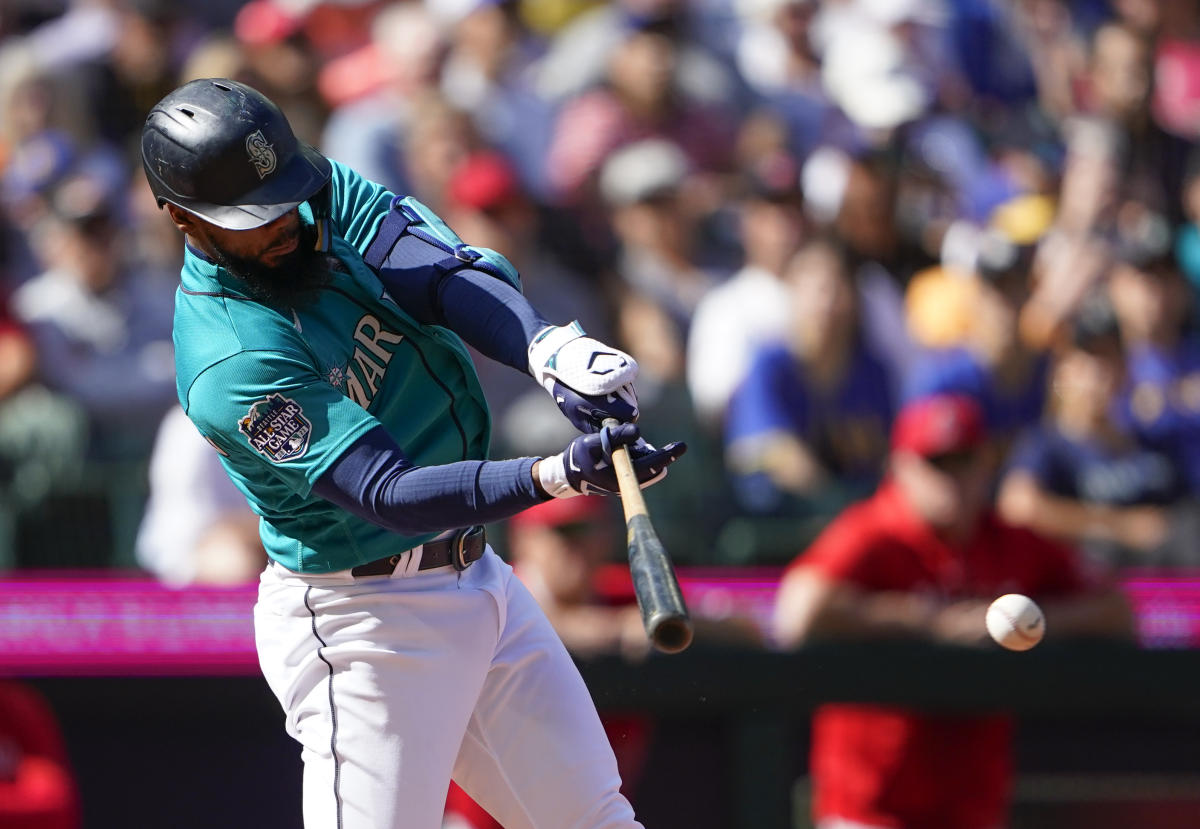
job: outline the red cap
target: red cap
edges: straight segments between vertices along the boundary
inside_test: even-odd
[[[271,0],[254,0],[242,7],[235,17],[233,30],[236,37],[241,43],[256,46],[278,43],[298,31],[303,26],[304,20]]]
[[[985,442],[986,432],[982,409],[972,397],[956,394],[937,394],[915,400],[905,405],[893,425],[891,442],[893,451],[908,451],[924,457],[929,457],[976,447]]]
[[[555,498],[532,507],[510,518],[509,523],[511,527],[526,526],[537,526],[554,527],[576,522],[600,520],[610,516],[608,500],[601,496],[578,496],[569,498]]]
[[[448,195],[453,202],[468,207],[484,210],[502,205],[516,196],[518,192],[518,184],[512,165],[503,155],[495,152],[479,152],[468,157],[456,170],[448,184]]]

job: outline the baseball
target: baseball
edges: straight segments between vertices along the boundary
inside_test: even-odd
[[[1006,649],[1017,651],[1029,650],[1040,642],[1045,632],[1045,623],[1042,611],[1034,601],[1025,595],[1017,594],[1007,594],[999,597],[989,607],[986,614],[986,626],[989,633],[994,640]]]

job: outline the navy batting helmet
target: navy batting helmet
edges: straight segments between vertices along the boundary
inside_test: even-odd
[[[149,113],[141,135],[142,162],[151,188],[160,206],[169,201],[221,228],[246,231],[267,224],[317,194],[330,178],[331,164],[322,154],[296,138],[285,116],[276,105],[258,91],[242,83],[226,79],[203,79],[189,82],[164,97]]]

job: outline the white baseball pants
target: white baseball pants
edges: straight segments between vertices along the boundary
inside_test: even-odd
[[[255,621],[258,654],[265,678],[285,709],[287,732],[301,743],[304,766],[303,809],[306,829],[438,829],[451,777],[507,829],[630,829],[641,826],[621,793],[616,762],[587,689],[563,645],[531,595],[492,549],[460,575],[450,567],[419,571],[419,547],[389,575],[356,579],[347,572],[302,576],[272,562],[261,577]]]

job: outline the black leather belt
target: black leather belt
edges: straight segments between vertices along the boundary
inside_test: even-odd
[[[478,525],[457,531],[454,535],[427,542],[422,546],[422,555],[418,570],[427,570],[450,565],[459,571],[465,570],[468,566],[482,557],[486,548],[486,536],[484,527]],[[351,572],[354,577],[392,575],[404,554],[397,554],[354,567]]]

